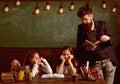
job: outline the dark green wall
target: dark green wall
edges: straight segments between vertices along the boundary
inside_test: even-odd
[[[11,9],[9,13],[4,13],[3,14],[2,9],[4,5],[4,2],[1,2],[0,5],[1,10],[0,13],[0,47],[60,47],[66,45],[71,45],[72,47],[76,47],[76,43],[77,25],[81,22],[80,20],[77,16],[77,11],[79,7],[85,4],[85,2],[77,2],[75,3],[76,7],[74,11],[69,11],[68,8],[70,2],[62,3],[65,11],[64,10],[64,14],[61,15],[57,14],[57,10],[60,3],[58,2],[52,2],[51,5],[52,7],[50,11],[47,11],[43,10],[44,2],[39,3],[39,6],[41,10],[41,15],[37,15],[37,16],[32,15],[32,12],[35,6],[35,2],[23,2],[20,7],[16,7],[12,4],[14,3],[8,3]],[[107,9],[104,9],[104,10],[100,8],[100,2],[90,2],[90,6],[93,8],[95,19],[104,20],[106,20],[112,30],[113,33],[116,37],[117,33],[116,31],[117,25],[117,15],[112,13],[111,12],[112,3],[108,3],[108,5]]]

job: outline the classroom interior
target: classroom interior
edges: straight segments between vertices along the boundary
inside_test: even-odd
[[[22,63],[24,59],[25,55],[25,53],[29,50],[35,49],[43,53],[41,54],[47,58],[48,58],[48,61],[52,61],[52,66],[55,70],[55,67],[53,61],[56,63],[57,61],[58,60],[54,61],[56,57],[60,51],[61,47],[68,45],[72,46],[75,50],[76,46],[77,30],[77,27],[81,22],[80,18],[77,16],[77,12],[80,6],[84,6],[87,2],[93,10],[94,18],[97,20],[105,20],[108,24],[108,25],[116,39],[116,42],[115,49],[119,60],[120,58],[120,51],[119,53],[120,47],[120,1],[118,0],[0,0],[0,40],[0,74],[5,71],[10,71],[10,64],[12,60],[16,58],[17,59]],[[117,84],[120,80],[120,66],[118,65],[116,72],[115,80],[114,84]],[[106,6],[102,8],[101,4],[105,1]],[[46,8],[46,5],[50,5],[50,8]],[[73,6],[74,4],[73,8],[70,8],[71,3]],[[58,10],[63,7],[62,11]],[[36,12],[35,11],[36,9],[40,9]],[[114,6],[116,9],[112,10]],[[55,58],[51,57],[54,56]],[[21,2],[16,2],[19,1]]]

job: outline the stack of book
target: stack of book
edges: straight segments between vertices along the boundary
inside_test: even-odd
[[[15,82],[13,75],[11,72],[3,72],[1,75],[1,80],[4,82]]]

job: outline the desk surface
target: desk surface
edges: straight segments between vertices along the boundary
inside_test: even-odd
[[[92,81],[84,81],[79,79],[78,81],[74,82],[70,79],[42,79],[38,80],[37,81],[35,80],[23,82],[23,83],[27,83],[36,84],[36,83],[43,84],[74,84],[72,83],[77,84],[104,84],[106,83],[102,80]],[[18,82],[17,81],[17,83],[18,83]],[[22,83],[22,82],[21,81],[21,83]]]
[[[57,78],[45,78],[41,79],[40,77],[35,77],[37,78],[34,78],[31,80],[17,81],[11,84],[74,84],[72,83],[77,84],[105,84],[105,81],[101,79],[101,80],[92,81],[88,81],[79,79],[75,82],[73,82],[71,78],[65,78],[61,79]],[[0,83],[1,84],[3,82]]]

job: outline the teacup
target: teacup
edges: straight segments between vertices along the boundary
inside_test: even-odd
[[[72,81],[75,82],[78,80],[78,74],[74,74],[70,75],[72,76]]]
[[[24,78],[24,70],[20,70],[18,73],[18,80],[23,80]]]

